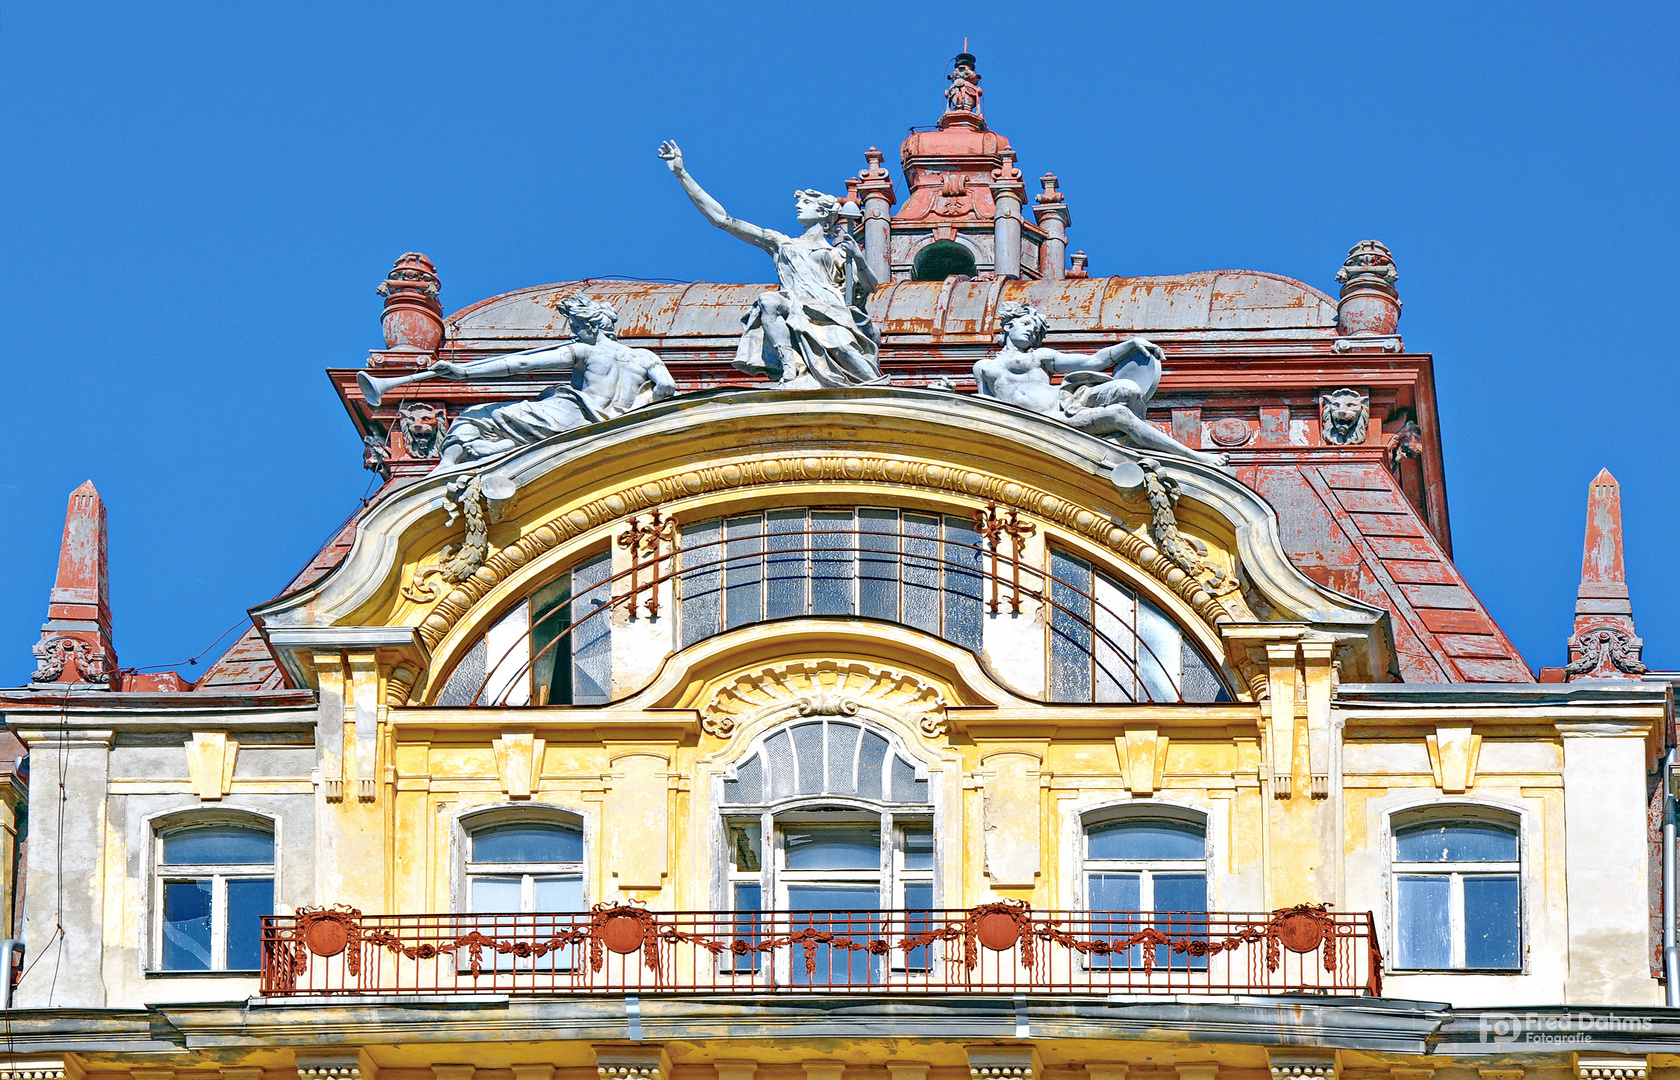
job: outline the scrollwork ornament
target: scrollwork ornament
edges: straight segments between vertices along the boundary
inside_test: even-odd
[[[487,509],[481,490],[481,478],[476,475],[450,483],[446,499],[447,523],[452,525],[459,516],[465,521],[465,534],[460,545],[447,545],[439,551],[437,563],[417,567],[411,580],[401,590],[405,597],[420,604],[435,601],[442,595],[444,583],[457,584],[470,578],[484,563],[489,551]]]

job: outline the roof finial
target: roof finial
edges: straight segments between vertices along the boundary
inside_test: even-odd
[[[1590,484],[1581,580],[1577,595],[1574,629],[1569,645],[1569,662],[1564,671],[1566,679],[1615,679],[1644,674],[1647,669],[1641,662],[1642,640],[1635,635],[1624,563],[1619,483],[1603,468]]]
[[[48,620],[33,651],[38,666],[31,679],[36,684],[82,684],[111,690],[119,687],[117,660],[111,638],[111,615],[109,602],[106,509],[91,479],[76,489],[70,496],[56,580],[49,599]]]
[[[947,77],[949,84],[945,92],[948,107],[948,111],[981,114],[980,101],[984,93],[980,86],[981,79],[976,70],[976,58],[967,51],[967,40],[965,37],[964,50],[952,60],[952,70]]]

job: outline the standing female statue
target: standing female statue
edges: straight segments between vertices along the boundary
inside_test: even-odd
[[[745,329],[734,360],[737,369],[774,378],[785,388],[847,387],[885,382],[878,363],[879,336],[864,307],[877,283],[847,225],[847,209],[836,198],[811,189],[795,193],[796,218],[805,230],[795,238],[733,218],[686,171],[679,146],[667,140],[658,151],[702,215],[715,226],[772,254],[781,288],[761,295],[743,319]]]

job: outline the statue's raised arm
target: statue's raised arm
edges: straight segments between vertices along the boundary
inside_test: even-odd
[[[877,283],[849,229],[856,210],[833,196],[809,188],[794,193],[795,215],[802,231],[790,236],[734,219],[688,175],[679,146],[669,140],[659,147],[660,155],[704,217],[714,225],[767,251],[774,259],[779,287],[761,294],[743,318],[744,332],[737,347],[736,368],[769,377],[785,389],[837,388],[886,382],[878,363],[879,335],[867,312],[867,297]]]
[[[680,148],[674,141],[667,140],[660,145],[658,153],[681,184],[695,206],[711,224],[741,239],[774,253],[778,239],[771,231],[734,218],[711,196],[702,188],[686,170]]]

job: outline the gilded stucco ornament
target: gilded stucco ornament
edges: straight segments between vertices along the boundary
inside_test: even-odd
[[[867,313],[865,302],[878,283],[851,231],[851,222],[860,215],[854,206],[812,189],[795,192],[796,217],[804,232],[793,237],[734,218],[687,173],[679,146],[667,140],[658,151],[702,215],[716,227],[771,254],[777,271],[780,289],[761,294],[743,318],[744,330],[734,362],[737,369],[776,380],[782,389],[859,386],[886,382],[878,364],[880,335]]]
[[[1050,325],[1044,315],[1032,305],[1010,301],[999,308],[1001,351],[976,363],[973,370],[979,394],[1055,419],[1080,430],[1149,452],[1186,458],[1228,471],[1228,456],[1203,452],[1184,445],[1149,423],[1146,409],[1160,382],[1164,355],[1158,346],[1141,338],[1131,338],[1089,356],[1062,352],[1041,345]],[[1054,374],[1065,375],[1061,384],[1053,385],[1051,380]]]

